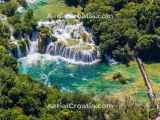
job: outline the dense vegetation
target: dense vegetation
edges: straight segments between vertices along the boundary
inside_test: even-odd
[[[15,30],[14,33],[15,38],[20,39],[31,33],[34,28],[35,30],[36,23],[34,19],[33,12],[32,10],[28,10],[22,18],[15,12],[19,4],[26,6],[25,1],[18,0],[18,2],[14,0],[7,0],[7,2],[0,6],[0,13],[7,16],[8,20],[7,22],[0,22],[0,119],[15,120],[106,120],[146,120],[148,116],[148,111],[144,105],[137,105],[136,102],[131,100],[127,98],[125,102],[121,102],[112,98],[108,98],[101,101],[102,102],[95,101],[89,96],[84,95],[80,95],[80,93],[67,93],[61,92],[58,88],[54,86],[49,88],[39,83],[34,82],[30,77],[26,75],[22,75],[18,74],[18,65],[17,61],[10,53],[11,46],[10,45],[10,26],[14,27]],[[80,3],[79,1],[75,1],[75,3],[70,3],[71,1],[67,4],[76,6],[80,4],[83,8],[85,4],[86,6],[84,10],[85,14],[103,15],[107,13],[109,15],[114,16],[110,18],[96,19],[84,19],[84,24],[92,29],[98,44],[100,45],[101,51],[103,55],[107,54],[122,62],[126,63],[134,58],[135,51],[138,56],[139,56],[145,60],[159,60],[160,56],[157,55],[160,50],[160,26],[160,14],[159,16],[160,8],[160,2],[156,1],[151,2],[146,0],[147,1],[137,0],[133,1],[123,0],[95,0],[87,2]],[[99,110],[91,109],[73,109],[63,108],[55,109],[47,108],[48,105],[59,104],[57,103],[65,104],[70,103],[81,104],[85,104],[90,103],[95,104],[102,103],[107,104],[111,104],[115,106],[115,108],[103,109],[97,109]]]
[[[159,57],[158,52],[160,52],[159,42],[160,42],[159,30],[160,24],[160,2],[157,0],[149,1],[151,0],[107,0],[109,1],[103,0],[94,0],[96,1],[92,1],[86,6],[85,10],[85,14],[100,15],[100,16],[105,15],[109,16],[109,17],[98,19],[92,19],[88,18],[84,20],[85,25],[90,27],[92,30],[94,34],[98,44],[100,45],[102,54],[106,54],[109,55],[119,61],[126,63],[131,60],[133,59],[135,54],[142,58],[143,60],[150,61],[159,61],[160,59],[160,55]]]
[[[65,3],[70,6],[73,6],[78,7],[76,6],[81,5],[82,7],[86,7],[85,6],[88,2],[88,0],[65,0]]]

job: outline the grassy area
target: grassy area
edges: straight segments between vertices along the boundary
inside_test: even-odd
[[[49,16],[51,15],[52,16],[62,15],[66,13],[80,13],[81,9],[80,7],[74,8],[76,7],[70,7],[66,5],[65,6],[64,0],[48,0],[48,4],[46,5],[40,6],[36,9],[34,10],[35,18],[39,20],[40,19],[44,19]]]

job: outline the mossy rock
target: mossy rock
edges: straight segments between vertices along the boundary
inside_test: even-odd
[[[84,42],[90,42],[88,41],[90,36],[88,34],[84,33],[83,34],[82,32],[81,37]]]
[[[93,49],[93,46],[88,44],[84,44],[83,47],[82,45],[80,49],[85,50],[89,50]]]
[[[79,41],[74,39],[69,39],[71,40],[66,40],[66,45],[69,46],[74,46],[79,44]]]
[[[48,27],[41,27],[40,29],[39,27],[39,32],[45,34],[49,36],[51,35],[51,33]]]
[[[10,50],[13,51],[11,50],[16,50],[17,48],[18,47],[14,44],[10,44],[9,47]]]

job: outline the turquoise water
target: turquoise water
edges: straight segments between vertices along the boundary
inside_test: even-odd
[[[28,7],[30,9],[34,9],[44,5],[48,3],[48,0],[36,0],[35,4],[29,4]]]
[[[28,61],[29,58],[24,58],[20,60],[19,72],[24,74],[28,74],[35,80],[43,83],[49,85],[54,85],[58,86],[61,90],[70,91],[76,91],[86,93],[91,93],[110,94],[114,92],[117,92],[127,87],[129,83],[124,85],[117,81],[104,79],[104,75],[106,76],[111,74],[112,73],[117,69],[118,65],[114,65],[110,66],[104,63],[100,63],[92,65],[81,65],[71,64],[64,62],[60,60],[49,60],[44,57],[38,60],[34,60],[34,56],[32,60],[34,61],[30,60]],[[35,61],[37,62],[32,62]]]

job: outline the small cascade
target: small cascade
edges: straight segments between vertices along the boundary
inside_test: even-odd
[[[36,41],[31,41],[30,44],[30,49],[28,54],[32,54],[38,52],[38,40]]]
[[[5,0],[0,0],[0,4],[6,3],[5,2]]]
[[[17,49],[17,56],[18,58],[22,57],[22,54],[19,44],[16,44],[17,46],[16,45]]]
[[[30,47],[29,49],[30,45],[30,41],[28,44],[27,41],[25,41],[25,45],[26,55],[28,55],[28,54],[30,50],[29,51]]]
[[[65,47],[60,43],[51,43],[48,47],[46,51],[47,54],[50,54],[54,56],[60,56],[64,58],[69,60],[69,62],[75,62],[73,63],[80,62],[78,63],[82,62],[86,63],[91,64],[97,61],[97,59],[98,53],[95,51],[82,51],[78,50],[75,48]]]
[[[15,39],[13,35],[14,31],[13,27],[11,25],[9,26],[10,32],[11,36],[10,34],[10,40],[14,41]]]
[[[13,40],[15,41],[11,41],[10,45],[12,46],[16,46],[14,47],[13,48],[12,54],[16,57],[18,58],[23,57],[27,55],[28,55],[28,54],[30,50],[29,45],[30,47],[29,43],[30,44],[29,40]]]

